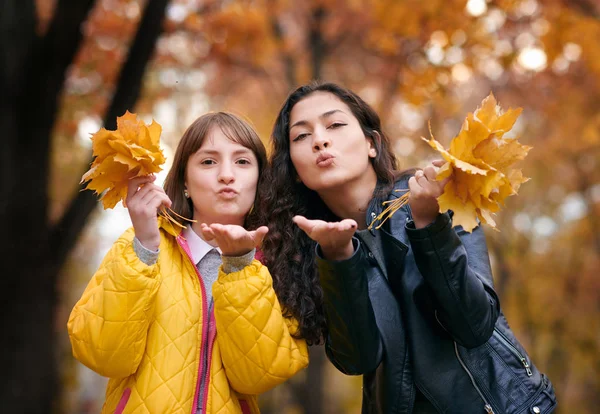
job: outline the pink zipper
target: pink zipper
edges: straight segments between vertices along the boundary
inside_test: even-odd
[[[121,414],[124,410],[129,399],[130,398],[131,390],[130,388],[125,388],[121,397],[118,404],[117,405],[114,413],[117,414]]]
[[[203,323],[202,328],[202,338],[199,347],[202,349],[198,366],[198,373],[195,390],[193,408],[191,414],[196,414],[197,410],[198,398],[200,383],[202,376],[202,362],[205,356],[203,344],[205,340],[205,332],[208,336],[206,325],[207,317],[207,302],[204,284],[201,276],[195,264],[193,263],[192,256],[186,241],[180,234],[176,239],[179,245],[184,251],[196,273],[200,284],[202,296],[202,319]],[[206,402],[207,401],[203,401],[203,414]],[[209,352],[212,347],[209,345]]]
[[[251,414],[251,411],[248,403],[246,400],[242,400],[240,399],[239,401],[240,407],[242,411],[242,414]]]
[[[216,323],[213,310],[210,316],[211,320],[210,321],[208,336],[208,355],[207,368],[205,373],[206,379],[204,393],[202,401],[203,401],[203,408],[202,413],[204,414],[206,410],[207,399],[209,387],[210,379],[210,372],[212,360],[212,354],[213,346],[216,335]]]

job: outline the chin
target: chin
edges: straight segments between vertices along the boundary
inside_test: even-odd
[[[322,191],[330,190],[344,185],[352,181],[345,177],[334,177],[336,176],[326,177],[320,176],[318,181],[311,182],[304,184],[310,189],[317,192]]]
[[[219,209],[218,213],[218,217],[220,217],[222,221],[229,223],[244,223],[247,213],[242,213],[242,209],[236,208],[235,209],[231,208],[222,208],[224,209]]]

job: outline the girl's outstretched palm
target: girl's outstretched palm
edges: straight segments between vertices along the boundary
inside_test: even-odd
[[[351,219],[345,219],[339,222],[327,222],[320,220],[310,220],[302,216],[297,215],[292,219],[308,236],[319,244],[326,259],[331,260],[343,260],[351,257],[354,251],[352,243],[352,238],[357,228],[357,222]]]
[[[249,231],[241,226],[232,224],[226,225],[215,223],[209,225],[202,223],[200,229],[205,240],[215,240],[221,250],[223,255],[228,256],[241,256],[251,251],[252,249],[260,247],[264,238],[268,231],[267,226],[262,226],[255,230]]]

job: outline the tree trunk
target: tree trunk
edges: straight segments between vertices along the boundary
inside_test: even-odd
[[[58,1],[53,21],[44,37],[36,35],[36,15],[34,1],[12,0],[4,3],[2,10],[0,49],[4,50],[0,64],[3,69],[1,82],[3,97],[0,106],[0,128],[4,144],[2,153],[1,216],[5,232],[2,248],[2,296],[3,312],[2,365],[4,382],[0,387],[0,398],[4,412],[49,413],[58,388],[55,363],[53,313],[56,301],[56,270],[51,261],[48,221],[48,179],[50,138],[58,107],[59,98],[68,65],[72,62],[82,38],[80,27],[92,6],[93,0]]]
[[[310,362],[307,368],[307,372],[306,381],[303,388],[302,403],[304,409],[304,413],[308,414],[313,413],[321,413],[331,411],[325,409],[324,404],[323,392],[324,390],[324,369],[327,362],[324,346],[311,346],[309,349]]]
[[[6,231],[1,247],[2,331],[2,354],[3,382],[0,386],[0,396],[3,412],[36,413],[50,413],[59,393],[60,385],[57,380],[54,316],[57,298],[56,285],[59,272],[96,202],[91,192],[79,193],[56,228],[50,228],[48,221],[48,183],[51,136],[68,67],[72,62],[82,40],[81,27],[93,5],[93,0],[59,0],[49,29],[43,37],[36,35],[36,14],[34,1],[8,0],[3,3],[0,21],[0,124],[3,144],[0,159],[0,218]],[[106,125],[114,125],[116,116],[133,107],[139,95],[142,77],[162,26],[167,0],[148,1],[141,24],[124,67],[111,106],[105,118]]]

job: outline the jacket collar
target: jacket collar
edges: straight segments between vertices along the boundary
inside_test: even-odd
[[[397,199],[408,190],[408,180],[411,175],[406,174],[399,177],[395,182],[392,191],[384,197],[373,197],[367,210],[367,215],[366,220],[369,225],[386,207],[383,203],[387,201],[391,202]],[[389,218],[381,229],[391,234],[406,245],[410,244],[404,228],[407,222],[413,218],[410,210],[410,206],[406,205],[397,211]]]
[[[222,253],[220,248],[211,246],[194,231],[189,224],[186,228],[181,231],[181,235],[185,238],[194,263],[198,264],[203,257],[210,251],[215,248],[220,254]]]
[[[159,227],[169,234],[176,238],[181,238],[185,241],[190,257],[196,265],[213,247],[210,245],[194,232],[189,224],[183,229],[173,224],[169,220],[159,215],[158,220]],[[220,249],[216,248],[219,253],[222,253]]]
[[[161,216],[158,217],[158,222],[159,228],[163,229],[166,232],[176,238],[180,235],[182,229],[180,227],[173,224],[168,220],[165,218]]]

